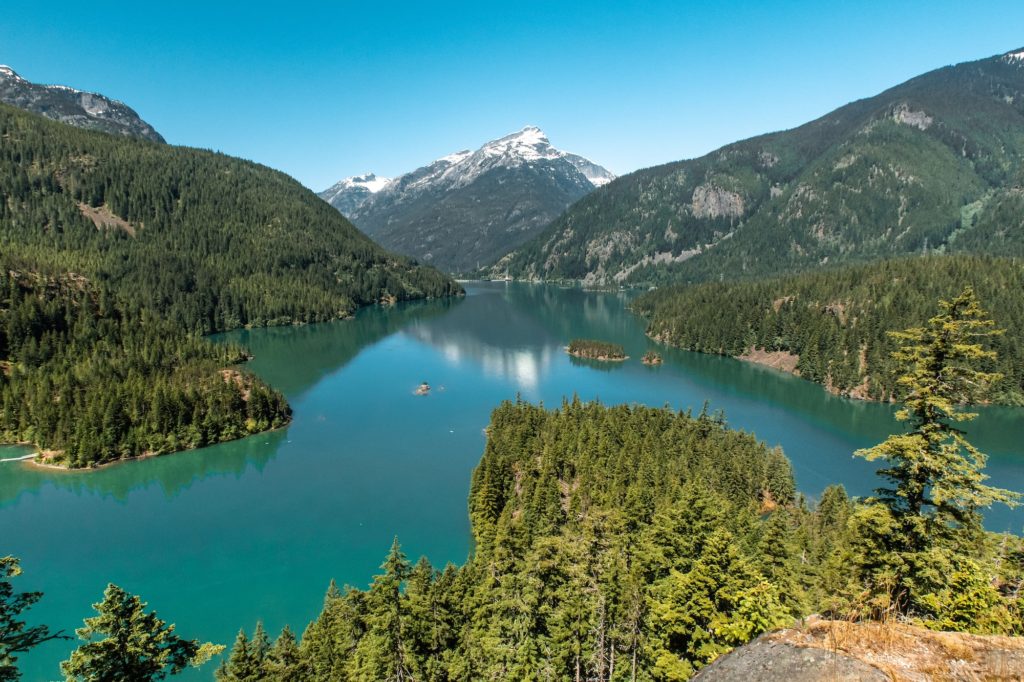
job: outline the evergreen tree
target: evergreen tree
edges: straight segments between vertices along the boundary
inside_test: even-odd
[[[261,679],[262,673],[260,664],[261,660],[255,654],[253,647],[244,630],[240,630],[228,657],[216,671],[215,676],[218,682],[255,682]]]
[[[249,644],[249,650],[253,659],[261,666],[268,653],[271,647],[271,643],[263,625],[262,621],[257,621],[254,632]]]
[[[366,596],[358,590],[350,589],[344,595],[332,579],[325,597],[322,610],[318,618],[309,625],[303,635],[300,648],[303,659],[310,666],[314,679],[332,682],[349,679],[349,666],[353,664],[356,648],[366,632]]]
[[[975,541],[980,530],[979,509],[997,502],[1015,505],[1019,495],[984,484],[985,455],[972,445],[959,425],[977,416],[962,409],[962,404],[980,399],[1000,375],[983,368],[997,356],[983,344],[990,338],[1002,333],[981,307],[972,289],[968,288],[951,300],[940,302],[940,312],[924,326],[892,334],[903,344],[893,355],[904,369],[897,382],[905,398],[896,418],[909,423],[908,432],[891,436],[880,444],[856,453],[870,461],[884,459],[888,465],[879,472],[891,484],[879,490],[879,501],[893,522],[876,519],[875,528],[891,527],[894,537],[878,536],[878,552],[895,553],[895,561],[887,561],[898,609],[915,609],[917,596],[934,585],[935,557],[931,550],[937,546],[964,551],[966,544]]]
[[[20,674],[16,668],[17,654],[24,653],[47,641],[58,638],[64,638],[63,633],[52,633],[46,625],[29,626],[20,619],[21,614],[42,598],[42,592],[15,592],[10,579],[18,576],[22,573],[18,559],[11,556],[0,557],[0,682],[12,682],[20,679]]]
[[[270,682],[303,682],[310,678],[310,669],[303,659],[295,636],[291,629],[286,625],[272,646],[268,651],[263,663],[264,679]]]
[[[385,682],[406,682],[414,680],[410,652],[407,597],[402,592],[405,581],[410,577],[411,568],[396,538],[382,567],[383,573],[375,577],[367,596],[367,632],[360,642],[355,653],[355,673],[357,677]]]
[[[674,572],[653,586],[650,604],[653,635],[649,655],[652,661],[652,672],[655,680],[686,680],[698,669],[733,647],[744,643],[758,634],[786,622],[785,610],[779,602],[777,592],[736,549],[730,534],[718,531],[711,536],[699,558],[688,573]]]
[[[103,601],[92,606],[99,615],[85,619],[85,625],[75,631],[85,643],[73,652],[68,660],[61,664],[61,670],[69,682],[144,682],[164,679],[169,675],[178,674],[188,666],[199,666],[223,650],[223,646],[182,639],[174,633],[175,626],[167,624],[156,616],[156,612],[146,613],[146,603],[111,583],[105,591]]]

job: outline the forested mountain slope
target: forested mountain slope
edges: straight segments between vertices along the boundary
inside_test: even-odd
[[[280,172],[224,155],[80,130],[0,105],[0,407],[0,439],[32,442],[62,452],[69,464],[84,465],[122,457],[205,444],[279,424],[288,417],[286,403],[256,379],[221,369],[243,353],[214,347],[195,335],[242,326],[315,322],[348,316],[359,306],[378,302],[451,295],[461,288],[439,272],[386,252],[298,183]],[[271,406],[251,415],[252,400],[266,393]]]
[[[936,312],[935,300],[949,298],[970,285],[998,325],[1007,331],[991,341],[999,356],[992,368],[1005,375],[992,396],[997,402],[1021,404],[1024,398],[1024,260],[966,255],[903,258],[761,280],[671,286],[647,293],[634,302],[633,309],[649,319],[648,334],[660,341],[689,350],[744,357],[759,357],[761,351],[788,355],[794,370],[804,377],[824,384],[835,393],[884,400],[894,397],[897,366],[890,354],[899,346],[886,331],[922,325]]]
[[[496,264],[491,273],[525,278],[578,279],[588,284],[654,283],[757,276],[818,266],[936,250],[962,250],[1024,256],[1024,50],[932,71],[867,99],[856,101],[803,126],[731,144],[700,158],[663,165],[623,176],[575,203],[539,236]]]

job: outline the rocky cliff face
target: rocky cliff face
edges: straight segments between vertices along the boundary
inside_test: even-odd
[[[60,85],[38,85],[22,78],[9,66],[0,66],[0,102],[77,127],[115,134],[142,138],[161,143],[165,142],[164,138],[127,105],[99,94],[86,92]]]
[[[585,158],[554,148],[542,130],[528,126],[522,130],[490,142],[475,151],[458,151],[384,184],[375,191],[360,190],[358,178],[348,179],[319,194],[340,210],[355,205],[347,215],[359,228],[387,247],[452,272],[465,272],[487,264],[533,237],[570,204],[615,177],[610,172]]]

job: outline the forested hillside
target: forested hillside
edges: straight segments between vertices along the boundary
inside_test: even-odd
[[[1024,296],[1024,260],[976,256],[934,256],[891,260],[864,265],[832,268],[784,277],[761,280],[671,286],[645,294],[634,302],[633,309],[649,319],[648,334],[659,341],[690,350],[735,356],[756,355],[757,351],[792,354],[791,362],[800,376],[823,384],[838,394],[884,400],[895,397],[898,366],[891,355],[897,344],[886,331],[923,324],[936,313],[935,301],[971,286],[1004,333],[991,341],[999,356],[991,365],[1005,376],[990,397],[999,403],[1024,404]]]
[[[1024,221],[1021,162],[1024,157],[1024,59],[1019,52],[935,70],[870,98],[853,102],[803,126],[731,144],[703,157],[642,170],[619,178],[580,200],[535,239],[498,263],[490,272],[524,278],[577,279],[589,284],[655,283],[753,277],[820,266],[938,250],[1024,255]]]
[[[80,130],[0,105],[0,362],[0,440],[26,441],[63,452],[66,463],[79,465],[215,442],[283,423],[288,414],[283,399],[256,379],[225,368],[244,357],[239,349],[215,348],[197,335],[238,327],[323,321],[348,316],[359,306],[378,302],[451,295],[461,288],[441,273],[384,251],[297,182],[274,170],[223,155]]]

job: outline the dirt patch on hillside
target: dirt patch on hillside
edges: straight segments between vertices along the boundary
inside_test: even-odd
[[[122,230],[134,238],[136,235],[136,227],[127,221],[113,213],[107,206],[93,207],[83,203],[79,203],[78,206],[83,216],[91,220],[98,230]]]
[[[799,355],[794,354],[786,351],[769,351],[752,347],[738,357],[738,359],[769,367],[794,374],[800,375],[796,368],[800,359]]]

